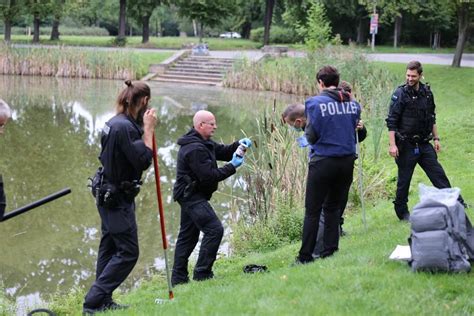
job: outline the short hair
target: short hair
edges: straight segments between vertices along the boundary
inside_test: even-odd
[[[416,70],[418,74],[420,74],[424,71],[423,70],[421,63],[418,61],[410,61],[407,65],[406,69],[409,70]]]
[[[326,87],[332,86],[336,86],[336,88],[339,84],[340,75],[338,71],[335,67],[328,65],[323,67],[318,71],[318,72],[316,76],[317,82],[322,81]]]
[[[133,111],[140,106],[139,101],[144,97],[150,97],[151,93],[149,86],[145,83],[140,81],[135,81],[127,80],[124,82],[126,86],[118,95],[116,108],[118,113],[129,113]]]
[[[284,119],[288,119],[291,123],[297,119],[305,116],[305,107],[303,104],[299,103],[294,103],[296,104],[291,104],[287,106],[287,107],[282,114],[282,118],[284,122],[286,120]]]
[[[352,92],[352,87],[350,83],[346,81],[345,82],[344,80],[340,82],[339,87],[344,91],[350,93]]]
[[[0,99],[0,117],[4,117],[9,118],[11,117],[11,110],[9,106],[4,100]]]

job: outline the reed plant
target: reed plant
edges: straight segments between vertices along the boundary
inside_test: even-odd
[[[296,240],[300,237],[303,217],[302,206],[304,196],[308,158],[305,150],[300,149],[295,141],[296,133],[288,128],[281,119],[281,107],[277,108],[275,99],[273,106],[268,108],[256,119],[257,131],[253,138],[254,148],[248,152],[243,174],[247,208],[248,212],[242,212],[233,230],[233,250],[237,253],[243,253],[253,249],[273,249],[282,243]]]
[[[56,48],[14,48],[8,45],[0,44],[0,74],[9,75],[27,75],[50,76],[76,78],[111,79],[136,79],[140,75],[140,64],[138,56],[134,53],[117,51],[115,52],[109,52],[82,50],[64,47]]]

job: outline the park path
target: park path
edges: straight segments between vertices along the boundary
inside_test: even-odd
[[[451,65],[453,58],[453,54],[444,54],[422,53],[418,54],[408,53],[386,53],[382,54],[376,53],[370,53],[366,55],[369,60],[399,63],[407,63],[412,60],[417,60],[424,64]],[[261,58],[264,54],[259,50],[239,50],[235,51],[210,51],[210,56],[217,58],[239,58],[244,57],[253,60]],[[113,51],[117,51],[119,50],[132,52],[136,51],[153,53],[158,52],[175,52],[178,50],[168,49],[131,48],[101,47],[80,47],[74,46],[74,48],[78,48],[86,50]],[[470,53],[464,53],[462,57],[461,66],[464,67],[474,67],[474,54]],[[60,46],[52,45],[41,45],[19,44],[15,44],[12,46],[27,48],[37,47],[56,48]],[[289,51],[287,55],[294,57],[301,57],[305,55],[305,53],[301,51]]]

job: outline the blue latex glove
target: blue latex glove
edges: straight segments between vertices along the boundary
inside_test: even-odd
[[[234,153],[231,161],[229,162],[236,168],[237,168],[242,165],[243,161],[244,163],[244,158],[242,157],[237,156],[237,155],[238,154]]]
[[[248,138],[242,138],[244,139],[240,139],[239,142],[240,144],[244,144],[247,148],[250,148],[252,145],[252,141]]]
[[[306,137],[304,136],[306,135],[302,135],[302,136],[296,138],[297,141],[299,145],[299,147],[304,148],[302,147],[307,147],[309,144]]]

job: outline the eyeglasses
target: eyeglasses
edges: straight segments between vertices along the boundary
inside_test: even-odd
[[[214,127],[215,125],[216,127],[216,123],[214,122],[201,122],[201,124],[206,124]]]

